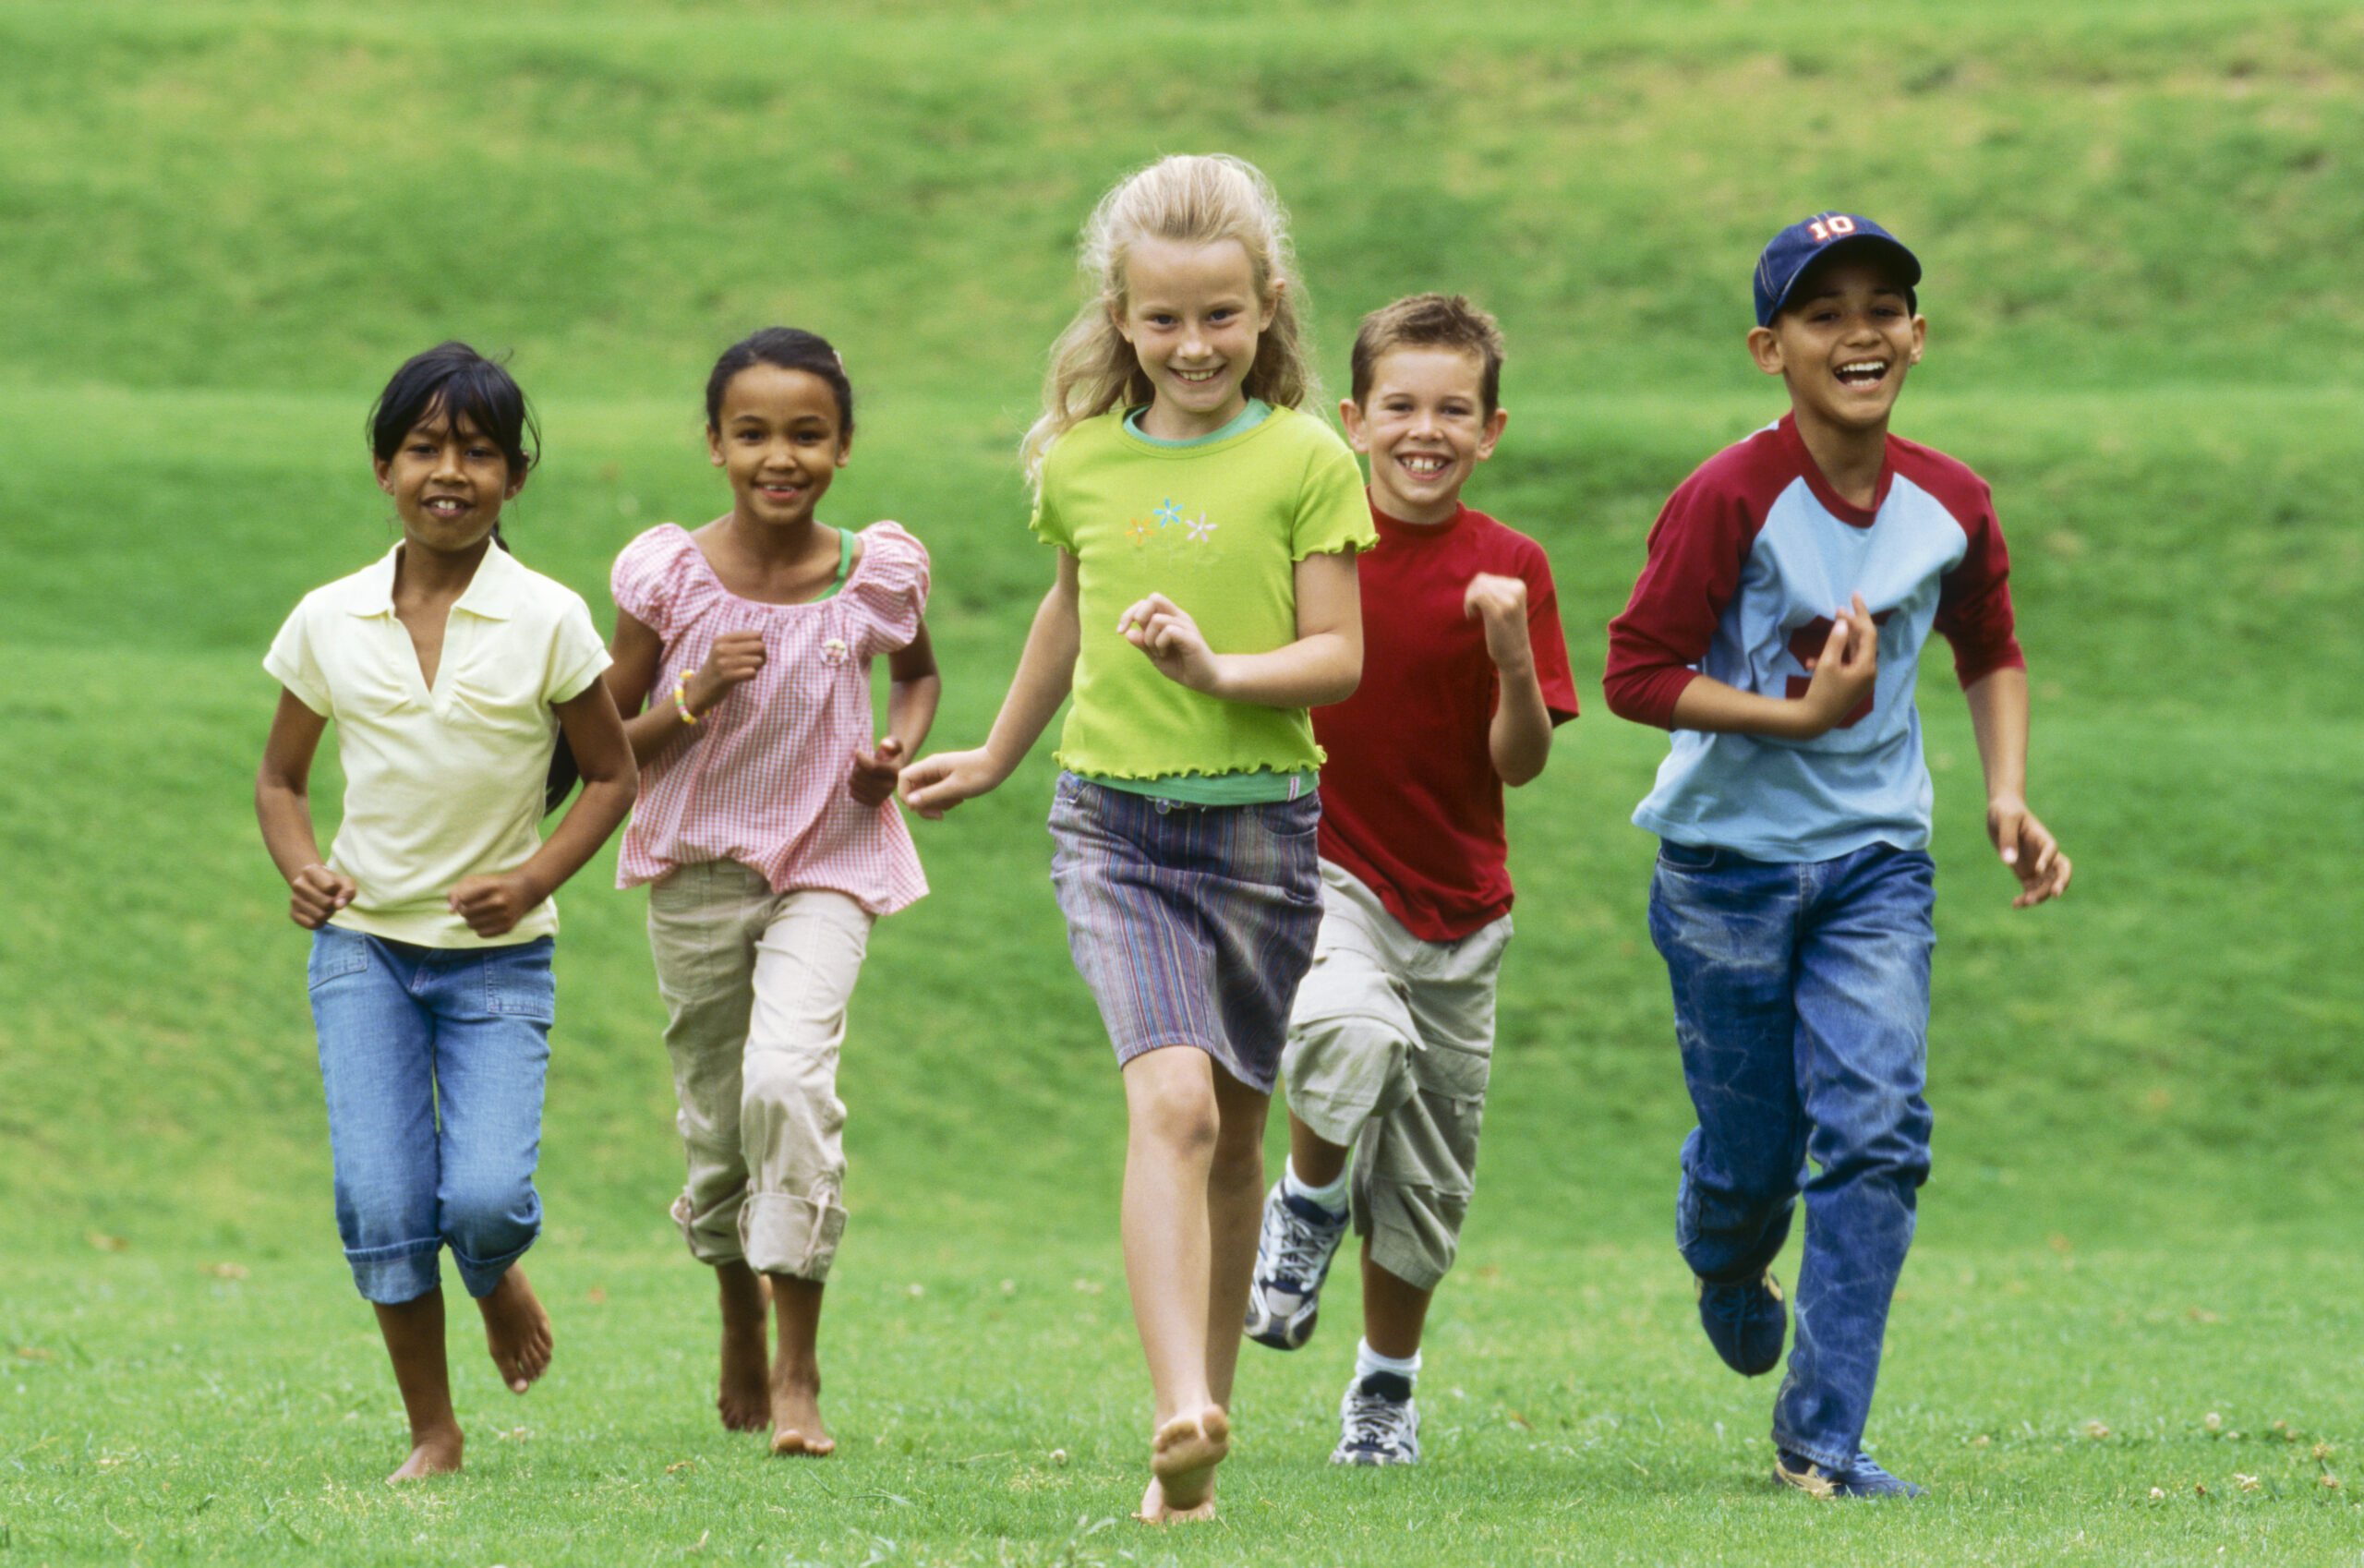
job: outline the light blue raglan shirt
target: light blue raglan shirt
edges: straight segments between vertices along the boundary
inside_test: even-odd
[[[1853,506],[1830,490],[1788,416],[1711,458],[1670,498],[1650,534],[1647,561],[1627,609],[1612,622],[1604,686],[1613,711],[1673,730],[1670,750],[1633,820],[1663,838],[1776,862],[1824,861],[1877,842],[1918,850],[1929,842],[1933,794],[1913,698],[1921,654],[1933,630],[1952,643],[1958,678],[1964,688],[1999,669],[2023,667],[2008,588],[2008,561],[1987,486],[1960,463],[1894,436],[1869,509]],[[1838,608],[1860,593],[1878,625],[1879,673],[1869,703],[1812,742],[1673,729],[1674,702],[1701,673],[1747,693],[1795,700],[1811,681],[1804,660],[1821,652]]]

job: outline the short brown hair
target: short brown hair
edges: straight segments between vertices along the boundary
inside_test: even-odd
[[[1458,349],[1476,356],[1481,363],[1481,396],[1484,414],[1490,418],[1497,410],[1501,369],[1504,357],[1504,341],[1494,317],[1460,296],[1429,293],[1404,297],[1367,315],[1361,322],[1351,354],[1351,396],[1358,406],[1368,399],[1378,360],[1390,350],[1410,346]]]

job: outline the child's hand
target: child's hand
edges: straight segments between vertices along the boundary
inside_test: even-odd
[[[1153,593],[1125,609],[1116,629],[1168,678],[1193,690],[1212,694],[1216,679],[1214,657],[1192,618],[1164,595]]]
[[[2019,880],[2021,891],[2013,900],[2013,908],[2029,908],[2062,895],[2069,884],[2073,868],[2069,858],[2060,852],[2052,835],[2017,797],[2002,796],[1990,801],[1987,812],[1987,828],[2002,860]]]
[[[1812,680],[1801,701],[1809,709],[1814,727],[1806,738],[1817,737],[1842,723],[1873,693],[1877,678],[1877,629],[1861,595],[1854,594],[1849,608],[1839,612],[1821,656],[1805,662]]]
[[[853,770],[849,781],[850,791],[855,800],[865,806],[877,806],[895,794],[899,778],[903,770],[902,744],[891,736],[878,742],[874,752],[864,752],[857,748],[853,754]]]
[[[684,683],[683,697],[693,713],[702,715],[718,704],[730,689],[760,673],[767,658],[761,633],[751,630],[736,630],[718,636],[705,662]]]
[[[304,867],[291,883],[290,917],[297,925],[308,930],[319,930],[333,914],[351,903],[358,889],[352,877],[317,863]]]
[[[1465,618],[1482,621],[1489,657],[1498,669],[1531,666],[1533,656],[1527,620],[1526,583],[1516,577],[1480,573],[1471,578],[1465,595]]]
[[[476,935],[488,938],[504,935],[547,896],[520,872],[496,875],[475,875],[461,880],[447,897],[448,907],[461,917]]]
[[[959,803],[990,791],[1007,777],[985,749],[934,754],[902,767],[897,786],[904,806],[924,818],[935,821]]]

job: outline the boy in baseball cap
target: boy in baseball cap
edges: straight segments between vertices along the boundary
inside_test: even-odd
[[[1787,1325],[1786,1301],[1771,1270],[1803,1196],[1806,1221],[1796,1278],[1798,1329],[1774,1410],[1775,1480],[1818,1497],[1918,1497],[1923,1490],[1882,1469],[1862,1449],[1892,1295],[1913,1232],[1917,1190],[1929,1171],[1930,1113],[1924,1098],[1932,937],[1931,789],[1913,697],[1918,659],[1932,631],[1947,637],[1969,704],[1986,786],[1988,832],[2025,909],[2065,891],[2072,865],[2023,801],[2030,696],[2009,597],[2008,559],[1986,484],[1953,458],[1888,434],[1893,404],[1925,346],[1918,259],[1869,218],[1826,211],[1785,228],[1766,246],[1755,271],[1751,357],[1787,386],[1790,413],[1703,464],[1661,510],[1629,607],[1611,623],[1604,688],[1613,712],[1672,731],[1670,751],[1633,820],[1662,839],[1650,892],[1650,932],[1670,970],[1678,1046],[1699,1124],[1682,1147],[1676,1242],[1696,1278],[1702,1327],[1724,1361],[1747,1376],[1779,1364]]]

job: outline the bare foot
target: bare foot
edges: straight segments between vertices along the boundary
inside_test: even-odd
[[[725,1429],[739,1431],[764,1431],[769,1425],[772,1414],[769,1383],[770,1356],[767,1338],[769,1294],[763,1278],[743,1263],[717,1265],[721,1320],[720,1372],[716,1405]]]
[[[489,1354],[501,1376],[511,1391],[523,1394],[548,1368],[553,1350],[552,1325],[520,1266],[512,1265],[491,1294],[476,1302],[486,1326]]]
[[[823,1421],[819,1406],[820,1380],[817,1369],[800,1369],[784,1360],[772,1380],[769,1395],[772,1428],[771,1452],[776,1454],[823,1457],[834,1453],[835,1441]]]
[[[389,1485],[415,1480],[432,1476],[459,1472],[463,1467],[463,1434],[454,1425],[447,1430],[414,1435],[414,1448],[404,1464],[386,1478]]]
[[[1145,1494],[1143,1517],[1158,1522],[1175,1519],[1212,1518],[1214,1470],[1227,1455],[1229,1433],[1227,1416],[1220,1406],[1208,1405],[1194,1416],[1177,1416],[1157,1429],[1152,1441],[1152,1492],[1162,1512],[1152,1516],[1148,1511],[1152,1499]]]
[[[1161,1525],[1171,1523],[1212,1520],[1216,1516],[1211,1479],[1206,1498],[1197,1508],[1185,1512],[1167,1505],[1162,1482],[1153,1478],[1146,1490],[1136,1519],[1144,1523]]]

